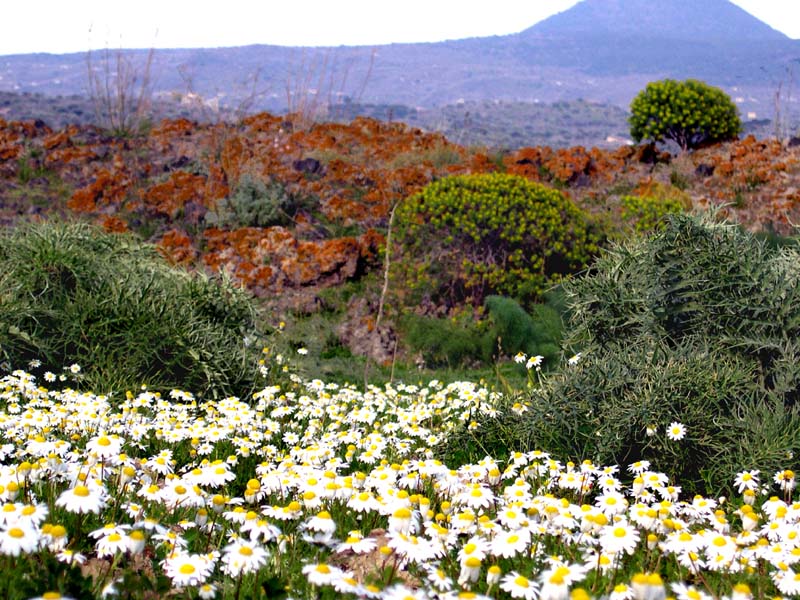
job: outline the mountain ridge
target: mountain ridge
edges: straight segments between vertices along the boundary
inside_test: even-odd
[[[571,8],[544,19],[518,34],[522,36],[537,34],[563,35],[567,33],[621,34],[644,34],[654,37],[695,40],[699,38],[708,40],[725,39],[756,41],[783,41],[791,39],[728,0],[671,0],[667,2],[658,2],[658,10],[654,10],[653,0],[583,0]],[[715,15],[714,21],[707,19],[707,15]],[[721,21],[725,27],[717,26]]]

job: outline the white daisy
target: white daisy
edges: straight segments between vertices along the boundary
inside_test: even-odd
[[[676,441],[680,441],[685,437],[686,433],[686,427],[682,423],[676,422],[671,422],[667,429],[667,437],[671,440]]]

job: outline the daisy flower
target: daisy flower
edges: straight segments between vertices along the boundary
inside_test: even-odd
[[[473,583],[477,581],[480,575],[482,564],[482,560],[477,556],[469,556],[461,560],[461,569],[458,580],[459,585],[465,585]]]
[[[39,532],[32,527],[15,525],[7,529],[0,530],[0,551],[3,555],[18,556],[23,553],[29,554],[35,551],[39,545],[40,537]]]
[[[394,513],[389,517],[388,528],[389,532],[397,532],[407,534],[414,529],[414,513],[409,508],[401,507],[394,511]]]
[[[543,582],[538,596],[539,600],[568,600],[569,596],[569,587],[563,576],[558,573],[552,573],[549,577],[543,578]]]
[[[454,503],[459,505],[463,505],[475,510],[485,509],[491,506],[496,499],[489,488],[480,484],[472,484],[471,487],[456,496]]]
[[[760,483],[759,475],[760,471],[758,470],[746,470],[737,474],[734,483],[737,489],[738,493],[742,494],[746,490],[757,490]]]
[[[104,494],[102,492],[103,488],[96,487],[90,488],[82,484],[69,489],[65,490],[56,501],[56,505],[62,507],[69,512],[81,514],[92,512],[98,515],[105,504]]]
[[[638,573],[631,579],[631,586],[633,590],[634,597],[638,600],[664,600],[666,596],[663,580],[658,573]]]
[[[491,553],[495,556],[505,558],[509,558],[523,554],[526,550],[530,542],[530,531],[527,529],[515,529],[517,530],[505,531],[500,532],[491,542]]]
[[[644,460],[640,460],[642,461],[637,461],[629,465],[628,470],[631,473],[635,474],[640,475],[646,471],[650,468],[650,461]]]
[[[311,564],[306,565],[302,568],[302,572],[311,584],[317,586],[331,585],[335,581],[344,577],[344,572],[337,567],[329,565],[325,563]]]
[[[440,543],[432,542],[426,539],[411,535],[406,535],[401,533],[391,534],[388,544],[389,547],[393,549],[408,562],[415,563],[424,563],[444,554],[445,553],[444,546]]]
[[[318,513],[306,521],[303,526],[306,529],[310,531],[323,534],[331,537],[336,532],[336,524],[333,520],[329,512],[323,510]]]
[[[101,460],[107,460],[118,456],[124,443],[124,439],[117,435],[108,435],[102,434],[92,438],[86,445],[86,450],[90,455],[94,455]]]
[[[567,361],[567,365],[568,363],[570,367],[573,367],[579,363],[581,359],[581,353],[579,352],[578,353],[571,356]]]
[[[232,577],[236,577],[240,574],[255,573],[266,564],[269,554],[266,549],[257,543],[240,539],[238,539],[226,546],[221,560],[223,564],[222,571]]]
[[[792,470],[787,469],[787,470],[780,471],[775,474],[773,479],[775,483],[779,485],[780,489],[785,492],[793,490],[796,485],[795,474]]]
[[[791,569],[787,568],[786,570],[781,570],[774,572],[771,576],[776,586],[780,592],[789,596],[795,596],[800,595],[800,573],[796,573]]]
[[[535,367],[538,371],[539,370],[543,360],[543,356],[537,355],[529,358],[526,363],[526,369],[530,370],[530,369]]]
[[[128,536],[123,533],[112,531],[109,535],[105,535],[98,540],[95,545],[98,558],[112,557],[119,553],[123,553],[128,550],[129,544]]]
[[[521,575],[517,571],[513,571],[502,577],[499,588],[508,593],[513,598],[522,598],[526,600],[534,600],[537,596],[539,591],[537,584],[526,577]]]
[[[172,580],[172,584],[176,587],[196,586],[204,584],[213,571],[215,562],[213,555],[196,555],[180,552],[174,552],[162,562],[165,574]]]
[[[686,584],[682,582],[671,583],[671,588],[675,593],[678,600],[712,600],[712,597],[707,593],[697,589],[695,586]]]
[[[493,565],[488,568],[486,579],[487,586],[491,589],[495,585],[499,584],[502,574],[502,569],[497,565]]]
[[[686,433],[686,427],[682,423],[676,422],[671,422],[667,429],[667,436],[670,440],[675,441],[680,441],[685,437]]]
[[[377,543],[375,539],[370,537],[365,538],[360,531],[350,531],[346,539],[336,547],[335,552],[339,553],[349,551],[351,551],[356,554],[363,554],[371,551],[376,547]]]
[[[609,600],[633,600],[633,589],[628,585],[624,583],[620,583],[615,586],[609,596]]]
[[[640,540],[640,535],[638,529],[630,524],[622,523],[617,523],[603,528],[600,534],[599,541],[603,551],[612,554],[624,553],[627,554],[633,554]]]

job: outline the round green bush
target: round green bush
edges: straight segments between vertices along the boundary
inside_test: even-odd
[[[696,80],[677,81],[667,79],[650,83],[632,100],[630,117],[631,135],[635,141],[649,140],[662,143],[665,139],[674,141],[684,150],[697,148],[707,144],[733,139],[739,134],[742,128],[737,108],[728,95],[720,89]]]
[[[530,307],[546,289],[567,275],[582,270],[598,251],[600,236],[586,214],[560,192],[518,176],[494,173],[446,177],[434,182],[399,206],[396,216],[396,239],[400,257],[394,261],[396,276],[400,277],[400,286],[415,292],[408,302],[449,309],[466,304],[480,307],[487,296],[495,294],[511,297]]]
[[[77,362],[85,384],[102,394],[145,384],[154,389],[181,388],[195,393],[242,394],[252,385],[257,360],[255,342],[257,334],[254,308],[243,290],[227,281],[189,273],[169,265],[153,246],[142,244],[129,235],[110,234],[89,225],[41,223],[6,229],[0,237],[0,353],[10,368],[27,368],[31,361],[41,361],[40,371],[55,371]]]

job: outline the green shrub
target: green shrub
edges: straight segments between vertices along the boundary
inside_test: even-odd
[[[515,298],[527,307],[535,303],[543,291],[566,275],[582,269],[597,251],[600,237],[586,215],[561,193],[518,176],[503,174],[480,174],[447,177],[430,184],[422,191],[401,204],[396,213],[396,238],[400,258],[394,261],[395,275],[401,281],[400,287],[410,289],[414,295],[406,301],[415,304],[431,303],[450,309],[468,303],[478,308],[488,295],[497,294]]]
[[[529,315],[514,299],[498,296],[490,296],[486,298],[485,304],[492,326],[490,332],[492,339],[499,342],[499,348],[505,355],[512,356],[520,352],[530,356],[542,355],[548,364],[554,363],[559,354],[563,327],[560,313],[551,306],[544,304],[537,304],[532,307]]]
[[[494,337],[479,323],[469,322],[465,319],[439,318],[414,315],[406,315],[401,320],[400,325],[407,343],[414,352],[420,354],[427,367],[440,368],[454,368],[472,363],[491,361]]]
[[[217,280],[173,268],[150,246],[144,245],[125,235],[109,234],[88,225],[43,223],[5,230],[0,238],[0,347],[4,360],[15,368],[25,368],[30,360],[42,360],[42,369],[57,371],[64,365],[80,364],[85,382],[97,391],[110,392],[144,384],[160,389],[179,387],[197,393],[243,393],[252,382],[255,363],[255,312],[244,292],[225,280]]]
[[[209,225],[221,227],[265,227],[291,224],[298,211],[307,203],[308,199],[290,191],[281,182],[271,179],[264,180],[246,173],[239,180],[235,189],[230,197],[218,201],[214,209],[207,213],[205,219]]]
[[[682,213],[685,209],[685,203],[676,198],[668,197],[626,195],[620,199],[623,220],[630,225],[635,232],[642,233],[650,232],[663,226],[665,217],[670,214]]]
[[[662,229],[647,238],[633,238],[605,252],[585,277],[564,282],[573,318],[565,346],[582,350],[582,360],[552,376],[530,395],[528,412],[518,430],[518,441],[567,457],[581,457],[625,465],[636,460],[652,460],[654,468],[665,470],[689,490],[718,492],[730,486],[736,472],[745,469],[777,470],[789,457],[800,452],[799,404],[800,380],[800,252],[797,247],[771,248],[738,226],[714,222],[708,216],[671,215]],[[665,430],[673,420],[687,426],[686,438],[680,441],[669,440]]]
[[[684,150],[697,148],[708,144],[735,138],[742,129],[737,108],[728,95],[720,89],[696,80],[677,81],[666,79],[650,83],[632,100],[630,121],[632,138],[637,142],[644,140],[662,143],[665,139],[674,141]]]

